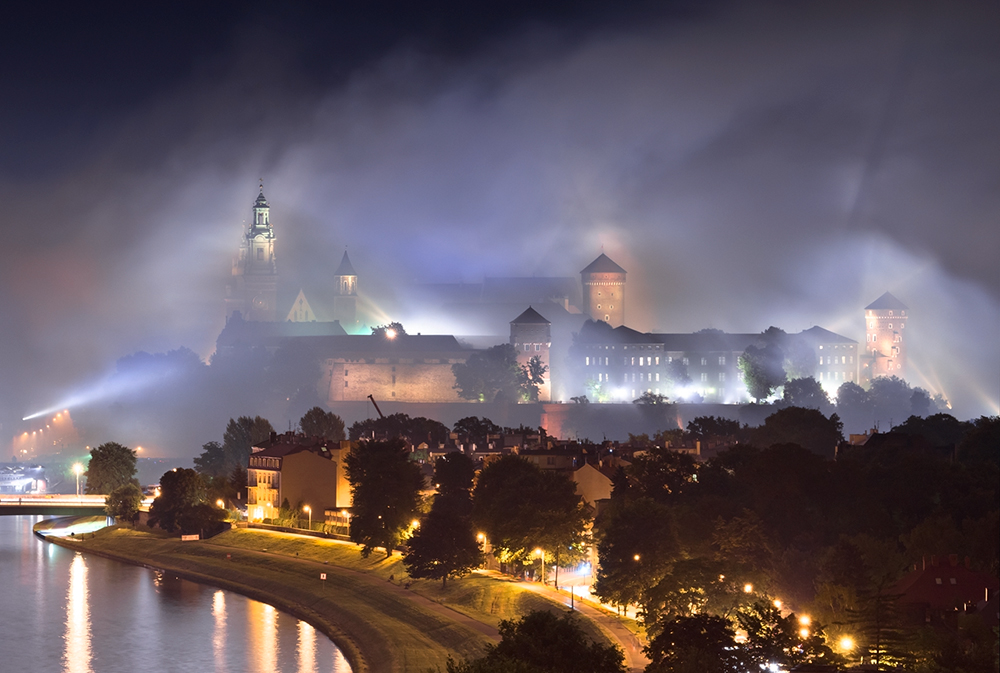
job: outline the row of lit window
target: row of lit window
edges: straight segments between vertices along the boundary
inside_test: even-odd
[[[846,372],[834,371],[832,372],[819,372],[818,377],[820,381],[854,381],[854,376],[853,372]]]
[[[825,364],[829,365],[834,364],[848,364],[848,358],[850,363],[853,364],[854,360],[853,355],[849,356],[827,356],[825,360]],[[824,364],[824,357],[820,355],[819,360],[819,364],[822,365]]]
[[[876,329],[876,321],[869,321],[869,329]],[[887,329],[893,329],[893,324],[888,322]],[[905,327],[905,322],[903,323],[899,323],[899,328],[901,329]]]
[[[522,345],[525,352],[532,350],[532,345],[535,352],[540,351],[542,345],[537,343],[533,344],[526,343]]]

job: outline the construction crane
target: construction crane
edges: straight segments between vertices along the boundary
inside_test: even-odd
[[[384,414],[381,411],[378,405],[371,394],[369,393],[368,398],[371,402],[378,413],[380,418],[383,419],[385,418]]]

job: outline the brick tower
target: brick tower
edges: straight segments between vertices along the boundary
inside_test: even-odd
[[[530,306],[523,313],[510,322],[510,343],[516,348],[518,363],[525,367],[533,357],[537,356],[546,369],[543,382],[539,387],[538,402],[549,402],[551,398],[551,378],[548,369],[550,365],[551,323]]]
[[[866,341],[865,346],[866,356],[862,358],[862,383],[867,386],[874,379],[881,376],[891,376],[906,377],[906,345],[905,330],[908,307],[891,294],[887,292],[865,308]]]
[[[625,291],[626,271],[603,253],[581,272],[584,311],[593,319],[602,321],[613,327],[624,325]]]

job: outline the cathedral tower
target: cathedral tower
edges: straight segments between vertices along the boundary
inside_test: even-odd
[[[905,330],[908,307],[891,294],[887,292],[865,308],[866,343],[865,347],[867,356],[862,359],[862,380],[867,386],[874,379],[881,376],[897,376],[904,379],[906,375],[906,347]]]
[[[252,220],[241,243],[239,254],[233,265],[233,281],[227,288],[227,319],[238,309],[245,320],[268,322],[276,322],[277,288],[278,277],[275,259],[275,235],[269,220],[269,207],[261,184],[259,193],[252,207]]]
[[[334,319],[338,320],[343,328],[351,334],[352,328],[357,327],[357,275],[345,249],[345,251],[339,266],[335,273],[336,288],[334,298]]]
[[[626,271],[603,253],[581,272],[584,311],[594,320],[599,320],[607,323],[612,327],[618,327],[624,324],[625,292]]]
[[[532,357],[537,356],[546,369],[543,382],[539,387],[538,402],[551,402],[551,378],[548,369],[550,365],[551,323],[530,307],[510,322],[510,342],[517,352],[518,365],[527,366]]]

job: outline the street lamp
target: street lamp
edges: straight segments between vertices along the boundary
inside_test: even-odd
[[[221,499],[217,499],[216,504],[220,509],[225,508],[225,504],[223,500]]]
[[[545,584],[545,574],[544,555],[544,551],[540,548],[536,548],[535,553],[537,555],[541,558],[541,580],[544,587]]]
[[[311,530],[311,507],[308,505],[304,505],[303,509],[308,515],[309,527],[310,532]]]
[[[79,498],[80,494],[80,475],[84,472],[84,468],[81,463],[77,462],[71,467],[76,476],[76,494]]]

